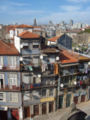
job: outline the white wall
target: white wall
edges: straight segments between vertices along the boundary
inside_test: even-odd
[[[14,36],[14,44],[17,50],[20,52],[20,38],[16,36]]]
[[[11,30],[9,31],[10,37],[11,38],[15,37],[14,36],[14,30]]]

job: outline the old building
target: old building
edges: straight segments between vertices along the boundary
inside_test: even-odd
[[[20,119],[20,115],[19,112],[20,114],[22,104],[21,99],[21,91],[20,93],[21,88],[20,85],[21,87],[20,76],[20,67],[19,60],[20,56],[19,58],[19,53],[16,48],[15,48],[13,44],[7,44],[0,40],[0,118],[3,120],[7,120],[13,118],[11,119],[15,119],[19,120]]]
[[[61,45],[69,49],[72,49],[72,38],[67,35],[68,34],[64,34],[62,35],[53,37],[47,40],[47,44],[50,45],[57,45],[57,46]]]
[[[61,63],[59,65],[59,76],[60,74],[58,81],[58,101],[57,105],[59,109],[67,107],[71,105],[71,103],[75,102],[76,104],[82,102],[83,102],[89,99],[88,96],[88,94],[90,94],[88,90],[89,87],[87,86],[90,86],[90,72],[88,62],[89,64],[90,58],[88,57],[80,54],[74,53],[76,52],[65,50],[66,49],[62,50],[61,49],[60,56],[61,60],[60,58]]]
[[[58,73],[58,68],[59,54],[59,50],[58,50],[55,48],[48,48],[44,46],[43,38],[36,34],[26,31],[28,32],[24,32],[19,35],[20,38],[21,50],[20,50],[22,58],[21,65],[22,82],[23,98],[23,104],[24,114],[24,118],[28,118],[32,116],[34,117],[35,116],[45,114],[52,112],[54,112],[56,108],[56,93],[57,89]]]
[[[45,109],[43,105],[44,104],[46,104],[46,112],[47,113],[54,112],[56,110],[56,106],[57,92],[58,75],[58,63],[60,58],[59,57],[59,50],[55,48],[49,48],[51,47],[48,48],[48,47],[42,50],[41,59],[41,66],[42,70],[41,79],[42,77],[41,82],[43,86],[43,89],[41,89],[45,91],[45,95],[43,96],[42,96],[41,100],[42,108],[42,112],[44,115],[45,113],[43,113],[45,111]]]
[[[26,30],[32,32],[33,28],[33,26],[29,25],[21,24],[19,25],[10,25],[6,26],[6,28],[7,34],[6,34],[8,39],[11,39],[15,37],[15,36],[19,36],[18,35]]]
[[[40,88],[41,86],[41,66],[40,62],[41,46],[43,47],[43,38],[38,35],[37,34],[26,31],[24,32],[20,34],[19,33],[20,41],[20,50],[22,58],[21,64],[22,78],[22,82],[23,98],[23,104],[24,114],[24,118],[28,118],[28,117],[37,115],[41,114],[38,112],[40,112],[39,108],[40,104],[41,92]]]
[[[11,36],[9,40],[13,41],[8,43],[7,43],[0,41],[0,78],[0,116],[4,119],[6,120],[12,118],[17,120],[21,119],[20,120],[41,115],[48,114],[55,111],[55,110],[67,107],[69,107],[72,102],[78,103],[83,102],[90,99],[90,57],[75,52],[71,50],[72,48],[72,40],[69,36],[65,34],[51,38],[46,41],[45,40],[39,32],[41,31],[41,27],[35,26],[32,29],[32,26],[20,25],[21,26],[18,25],[13,28],[12,26],[11,26],[8,32],[10,36]],[[44,44],[47,42],[48,46]],[[2,115],[4,114],[5,116]]]

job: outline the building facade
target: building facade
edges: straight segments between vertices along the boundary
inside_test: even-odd
[[[9,45],[5,43],[0,40],[0,49],[1,47],[0,52],[0,118],[4,120],[12,119],[16,119],[19,120],[20,116],[19,115],[22,104],[21,99],[21,90],[20,73],[20,67],[19,60],[20,56],[19,58],[19,53],[14,46],[15,45],[9,44]],[[17,117],[16,115],[17,113]]]

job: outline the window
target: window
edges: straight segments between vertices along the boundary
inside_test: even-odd
[[[34,56],[33,58],[33,62],[34,64],[38,64],[39,62],[39,56]]]
[[[4,78],[4,74],[0,74],[0,88],[3,88],[5,84],[4,81],[5,81]]]
[[[33,48],[39,48],[39,45],[33,45]]]
[[[14,103],[18,102],[18,93],[10,93],[10,102],[16,102]]]
[[[29,74],[25,74],[23,77],[23,82],[27,84],[30,84],[30,78]]]
[[[42,96],[46,96],[46,89],[42,89]]]
[[[0,67],[3,66],[3,58],[4,57],[0,56]]]
[[[12,74],[14,73],[10,74],[9,75],[9,85],[12,86],[17,86],[17,74]]]
[[[6,97],[6,94],[2,92],[0,92],[0,101],[5,101]]]
[[[10,56],[8,59],[8,63],[10,67],[16,67],[16,56]]]
[[[49,96],[53,96],[53,90],[52,87],[49,91]]]
[[[39,43],[33,43],[33,48],[39,48]]]

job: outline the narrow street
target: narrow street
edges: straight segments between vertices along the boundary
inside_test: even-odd
[[[33,119],[35,120],[63,120],[61,119],[65,120],[64,119],[67,115],[69,111],[70,108],[66,108],[66,109],[59,110],[56,112],[46,115],[40,116],[38,118],[38,116]],[[82,110],[88,114],[89,117],[90,113],[90,101],[88,102],[82,103],[76,106],[78,107],[78,108]],[[87,119],[90,120],[90,118]]]

